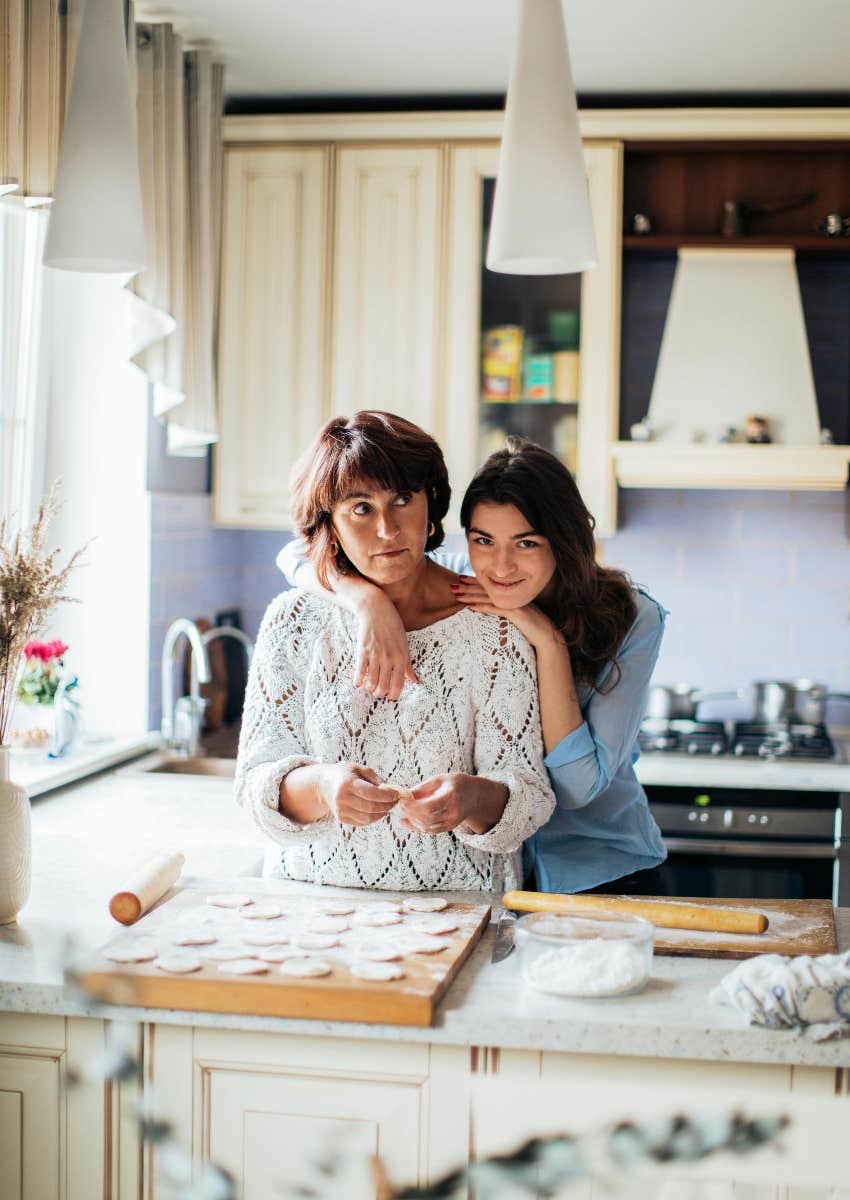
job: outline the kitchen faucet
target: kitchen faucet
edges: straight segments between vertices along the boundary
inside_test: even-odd
[[[241,644],[245,652],[246,668],[250,669],[251,662],[254,650],[254,645],[250,638],[240,628],[233,626],[214,626],[206,631],[201,635],[204,646],[208,646],[210,642],[219,637],[229,637]],[[196,687],[194,660],[193,658],[192,667],[192,677],[193,683]]]
[[[187,618],[177,618],[167,629],[163,644],[161,663],[162,695],[162,709],[161,732],[167,748],[172,749],[183,755],[196,755],[199,751],[201,722],[206,702],[200,696],[199,685],[210,681],[210,672],[206,648],[197,625]],[[188,639],[192,653],[190,695],[175,701],[173,662],[176,645],[182,635]]]

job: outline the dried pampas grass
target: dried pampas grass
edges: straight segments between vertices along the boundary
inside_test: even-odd
[[[86,547],[78,549],[61,569],[56,563],[60,550],[47,551],[46,542],[47,531],[58,507],[58,482],[42,503],[31,529],[13,535],[8,518],[4,517],[0,523],[0,745],[4,745],[13,706],[16,678],[24,646],[41,633],[56,604],[72,600],[65,592],[70,574],[79,561]]]

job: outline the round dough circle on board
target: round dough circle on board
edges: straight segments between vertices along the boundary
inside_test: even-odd
[[[171,937],[171,941],[176,945],[181,946],[192,946],[209,945],[217,942],[217,937],[210,927],[205,928],[189,929],[175,932]]]
[[[253,899],[249,895],[240,893],[223,893],[221,894],[214,894],[206,896],[206,903],[215,907],[228,908],[238,908],[253,904]]]
[[[263,901],[246,905],[240,906],[239,911],[239,915],[245,919],[262,920],[274,919],[283,916],[283,912],[278,904],[271,902]]]
[[[146,943],[141,940],[137,942],[125,942],[106,948],[103,952],[104,957],[119,963],[129,963],[150,961],[157,957],[157,948],[150,943]]]
[[[404,978],[405,973],[401,966],[395,963],[366,961],[353,963],[350,968],[351,974],[357,978],[372,981],[390,981]]]
[[[441,897],[423,896],[416,896],[404,901],[404,908],[406,911],[419,913],[433,913],[440,912],[448,907],[448,901]]]
[[[420,934],[415,939],[411,939],[405,946],[406,951],[410,953],[427,954],[432,954],[440,952],[448,948],[450,944],[448,941],[428,934]]]
[[[348,921],[339,917],[322,915],[312,918],[309,922],[308,927],[310,931],[315,933],[336,934],[346,931],[350,926]]]
[[[353,923],[361,926],[378,927],[394,925],[402,922],[402,916],[396,911],[376,908],[360,910],[353,918]]]
[[[434,935],[445,934],[458,930],[457,921],[450,916],[442,916],[438,915],[423,918],[410,922],[410,928],[418,932]]]
[[[278,945],[267,947],[260,952],[258,956],[263,962],[274,963],[279,963],[295,957],[303,957],[303,951],[288,946]]]
[[[387,962],[403,958],[403,951],[387,943],[371,943],[365,942],[357,946],[356,951],[361,959],[376,962]]]
[[[209,950],[203,951],[203,957],[215,961],[220,962],[233,961],[251,957],[250,952],[246,950],[244,945],[238,944],[222,944]]]
[[[270,946],[288,943],[290,939],[288,932],[282,929],[263,927],[240,931],[240,936],[243,943],[253,946]]]
[[[344,901],[329,900],[319,903],[316,907],[317,914],[328,916],[346,916],[352,914],[355,910],[354,905]]]
[[[293,944],[303,949],[316,950],[328,949],[339,944],[339,939],[336,935],[320,933],[305,932],[297,934],[293,938]]]
[[[233,960],[225,961],[220,963],[218,968],[220,972],[238,975],[245,975],[266,973],[269,969],[268,965],[255,958],[242,958]]]
[[[198,955],[190,952],[176,952],[171,954],[163,955],[156,959],[154,966],[167,973],[182,974],[191,973],[201,969],[202,965],[201,960]]]
[[[298,977],[318,977],[330,974],[332,969],[328,963],[319,959],[302,957],[289,959],[281,964],[279,970],[283,974]]]

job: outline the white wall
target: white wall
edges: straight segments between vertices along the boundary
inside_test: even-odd
[[[126,313],[121,277],[48,270],[52,360],[46,481],[62,476],[62,510],[54,526],[54,541],[66,554],[93,537],[83,565],[74,574],[69,591],[82,602],[60,606],[46,636],[63,638],[71,646],[68,659],[80,676],[87,734],[140,731],[147,728],[150,595],[150,503],[146,488],[147,386],[141,374],[127,362]]]

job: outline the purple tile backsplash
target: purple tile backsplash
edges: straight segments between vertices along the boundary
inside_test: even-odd
[[[685,680],[706,688],[744,687],[755,679],[808,676],[841,691],[850,691],[850,547],[844,529],[843,493],[628,490],[620,493],[620,529],[604,546],[605,562],[622,567],[669,610],[668,626],[655,677],[662,684]],[[214,617],[220,609],[240,607],[248,635],[255,637],[266,605],[285,584],[273,562],[288,533],[215,529],[212,525],[209,494],[154,494],[151,587],[151,727],[159,725],[159,657],[166,626],[177,615]],[[835,709],[843,724],[850,724],[850,709]],[[449,538],[449,549],[460,549],[460,539]]]

